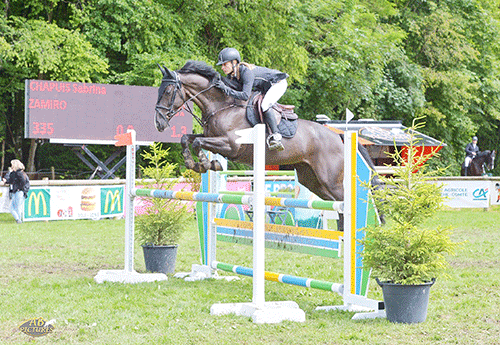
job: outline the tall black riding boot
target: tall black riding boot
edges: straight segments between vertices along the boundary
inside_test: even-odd
[[[464,168],[464,176],[468,176],[468,168],[466,165]]]
[[[282,137],[278,130],[278,129],[274,112],[272,108],[270,108],[263,113],[265,122],[269,126],[272,133],[268,137],[266,141],[270,151],[277,150],[281,151],[285,149],[281,141]]]

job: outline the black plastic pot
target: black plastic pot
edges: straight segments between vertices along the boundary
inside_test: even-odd
[[[142,245],[144,255],[146,270],[151,272],[166,273],[175,273],[175,265],[177,253],[177,245],[155,246],[157,245]]]
[[[435,283],[435,279],[432,279],[432,281],[416,285],[410,285],[396,284],[388,282],[381,282],[376,278],[377,283],[382,287],[383,295],[387,319],[392,322],[399,323],[417,323],[424,322],[427,315],[430,287]]]

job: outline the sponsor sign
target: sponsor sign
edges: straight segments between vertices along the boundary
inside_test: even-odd
[[[53,186],[49,187],[32,187],[28,193],[25,203],[24,221],[49,220],[78,219],[98,219],[108,217],[122,216],[124,208],[124,186]]]
[[[50,210],[51,212],[50,204],[51,194],[49,189],[41,188],[37,188],[29,190],[25,203],[25,219],[34,218],[50,218]]]
[[[9,192],[9,188],[8,186],[6,187],[0,187],[0,213],[9,213],[10,205]]]
[[[101,188],[101,215],[110,216],[114,216],[123,214],[124,187],[113,187],[111,188]]]
[[[500,180],[496,180],[498,181],[491,181],[491,183],[490,187],[491,193],[490,192],[491,197],[490,201],[491,205],[500,205]]]
[[[453,181],[447,180],[445,181],[439,181],[442,185],[442,195],[446,198],[444,202],[445,205],[453,208],[488,208],[490,202],[491,182],[487,180],[482,181],[478,180],[467,181],[461,180]]]

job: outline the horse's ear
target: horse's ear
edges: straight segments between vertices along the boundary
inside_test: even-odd
[[[175,80],[176,78],[176,77],[175,73],[171,71],[164,65],[161,67],[163,67],[162,71],[165,78],[168,79]]]
[[[157,62],[157,65],[161,71],[164,76],[166,72],[165,71]]]

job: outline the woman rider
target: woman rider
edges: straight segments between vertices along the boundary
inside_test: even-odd
[[[272,107],[282,96],[285,92],[287,88],[287,74],[279,71],[242,62],[239,52],[234,48],[225,48],[219,53],[217,65],[221,65],[222,70],[228,77],[227,84],[220,80],[216,81],[216,86],[226,94],[240,100],[249,100],[252,91],[260,91],[264,96],[261,104],[261,108],[264,116],[264,120],[269,127],[271,132],[267,139],[269,150],[281,150],[285,149],[281,141],[282,136],[278,131],[275,114]]]
[[[464,175],[468,177],[468,168],[470,164],[470,163],[480,151],[478,146],[477,145],[478,140],[477,136],[472,137],[472,142],[467,144],[465,149],[466,155],[465,161],[464,164]]]

